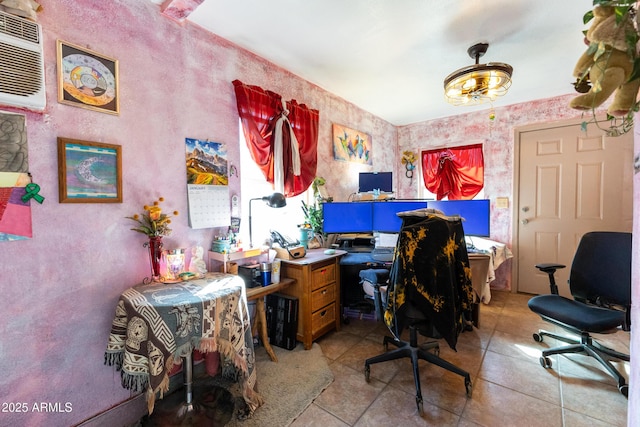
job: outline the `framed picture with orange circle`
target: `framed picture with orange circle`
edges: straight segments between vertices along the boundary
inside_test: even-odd
[[[117,115],[119,115],[118,60],[99,54],[88,49],[57,39],[58,102],[69,105]]]

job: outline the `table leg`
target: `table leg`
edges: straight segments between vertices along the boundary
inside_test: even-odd
[[[177,418],[181,420],[190,415],[193,415],[201,411],[199,407],[193,400],[193,392],[192,388],[193,384],[192,361],[192,355],[189,351],[188,354],[183,357],[183,369],[185,393],[185,400],[177,411]]]
[[[256,302],[256,311],[257,313],[255,323],[255,327],[259,328],[259,334],[263,344],[268,354],[272,361],[277,362],[277,358],[270,344],[267,330],[266,313],[265,307],[264,298],[258,298]]]

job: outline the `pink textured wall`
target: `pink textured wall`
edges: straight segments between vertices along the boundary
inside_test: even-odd
[[[130,398],[130,393],[121,387],[119,373],[102,362],[117,299],[123,290],[140,282],[149,272],[147,253],[142,246],[144,236],[129,230],[132,225],[125,217],[141,211],[142,206],[163,195],[166,208],[182,213],[173,221],[173,235],[165,239],[166,247],[208,246],[217,229],[193,230],[188,227],[184,149],[184,138],[200,138],[227,143],[230,162],[238,164],[238,118],[231,81],[237,78],[249,84],[256,84],[320,110],[319,175],[325,176],[336,191],[353,192],[355,187],[340,176],[349,165],[335,165],[331,152],[331,125],[334,121],[371,132],[373,140],[396,143],[395,127],[295,76],[192,25],[181,24],[162,15],[159,7],[147,1],[58,0],[41,2],[44,9],[37,17],[43,28],[48,107],[44,113],[26,112],[30,170],[46,198],[43,205],[32,204],[33,240],[0,243],[0,288],[4,307],[0,311],[0,403],[27,403],[28,413],[0,413],[0,425],[73,425]],[[58,176],[56,140],[57,136],[122,145],[124,202],[120,204],[58,204]],[[121,113],[115,116],[60,104],[56,100],[56,39],[78,44],[119,60]],[[33,403],[62,403],[59,413],[35,413]],[[376,158],[373,168],[384,171],[395,164],[394,153]],[[239,195],[239,178],[233,177],[230,182],[231,190]],[[71,411],[65,412],[65,403],[71,403]]]
[[[495,108],[495,120],[489,121],[489,110],[468,113],[464,113],[464,107],[460,107],[460,115],[410,125],[398,128],[398,140],[399,152],[410,150],[419,154],[422,150],[449,146],[462,145],[482,141],[485,164],[485,178],[484,197],[491,200],[491,238],[512,247],[512,196],[513,192],[515,129],[520,126],[544,122],[564,120],[579,117],[579,113],[566,107],[571,95]],[[496,279],[492,284],[493,289],[511,289],[511,262],[507,262],[496,271]],[[400,197],[415,197],[417,185],[423,185],[419,174],[414,174],[413,182],[407,179],[400,179],[399,193]],[[510,202],[509,208],[496,208],[496,197],[508,197]],[[508,95],[497,101],[497,105],[508,100]]]
[[[398,128],[398,143],[400,151],[409,150],[419,153],[423,150],[455,145],[462,145],[482,140],[485,163],[485,198],[491,199],[491,239],[507,243],[511,243],[511,209],[500,209],[495,207],[495,197],[509,197],[510,201],[513,191],[514,155],[514,132],[517,127],[537,123],[562,120],[579,117],[579,113],[566,107],[571,96],[561,97],[495,108],[495,120],[489,121],[489,110],[467,113],[461,106],[460,115],[414,124]],[[401,197],[409,197],[415,192],[416,184],[423,185],[416,173],[413,184],[409,185],[409,180],[403,179],[400,183],[399,192]],[[496,102],[498,104],[508,101],[508,95]]]
[[[0,413],[0,425],[70,425],[89,418],[131,397],[121,386],[119,373],[103,364],[103,355],[118,295],[148,274],[148,257],[142,246],[145,237],[129,230],[131,223],[124,217],[141,211],[142,205],[164,195],[167,208],[182,212],[173,223],[174,234],[164,240],[168,247],[208,246],[217,229],[195,230],[188,228],[183,154],[185,138],[202,138],[227,143],[230,163],[239,165],[237,115],[231,81],[237,79],[274,91],[320,111],[318,175],[326,178],[328,192],[337,200],[347,200],[357,189],[357,172],[393,170],[400,197],[414,197],[399,161],[399,152],[480,139],[486,140],[486,197],[511,196],[513,176],[513,128],[518,125],[569,117],[563,98],[496,109],[497,118],[489,134],[486,113],[472,113],[398,128],[311,84],[192,25],[180,23],[161,14],[158,6],[146,1],[57,0],[41,2],[45,10],[38,15],[44,34],[48,104],[45,113],[27,113],[30,170],[46,198],[44,205],[32,204],[33,240],[0,243],[0,289],[2,296],[0,347],[0,402],[27,403],[28,413]],[[124,202],[120,204],[58,204],[58,176],[56,142],[57,136],[122,145]],[[83,46],[120,60],[120,116],[113,116],[56,103],[56,38]],[[337,123],[368,132],[374,142],[373,167],[333,161],[331,123]],[[493,238],[511,244],[511,210],[494,211]],[[34,403],[60,404],[60,413],[34,413]],[[240,194],[238,177],[230,178],[231,191]],[[65,411],[65,403],[71,403],[71,411]]]

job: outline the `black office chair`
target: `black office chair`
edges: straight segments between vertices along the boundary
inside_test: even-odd
[[[612,365],[611,360],[630,361],[629,356],[604,346],[596,341],[590,334],[595,333],[604,334],[617,332],[620,328],[626,331],[630,330],[631,284],[631,263],[632,237],[631,233],[615,232],[589,232],[584,235],[580,241],[572,262],[569,280],[570,289],[573,300],[559,295],[554,275],[557,269],[565,268],[565,265],[551,263],[535,265],[539,270],[548,274],[552,294],[539,295],[530,299],[527,306],[544,320],[580,336],[580,339],[566,337],[542,330],[532,335],[535,341],[542,342],[545,335],[569,344],[565,346],[543,350],[539,361],[543,367],[548,368],[552,366],[550,355],[557,354],[582,353],[595,358],[617,380],[619,391],[628,398],[628,386],[623,375]]]
[[[473,297],[469,264],[461,221],[444,219],[439,216],[426,214],[404,217],[396,249],[396,256],[389,276],[386,311],[383,319],[395,337],[385,336],[383,342],[385,353],[370,358],[365,361],[364,371],[366,381],[370,381],[370,365],[401,358],[411,358],[416,391],[416,402],[419,413],[423,415],[423,402],[420,383],[418,361],[424,360],[463,377],[467,396],[471,397],[472,385],[469,373],[439,357],[439,345],[436,340],[418,346],[417,332],[432,338],[444,338],[454,351],[459,333],[467,326],[465,319],[470,319]],[[400,336],[405,327],[409,327],[409,342],[401,341]],[[389,343],[398,348],[387,352]],[[380,299],[380,292],[373,294]]]

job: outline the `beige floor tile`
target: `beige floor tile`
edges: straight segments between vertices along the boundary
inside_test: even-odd
[[[482,358],[485,350],[476,346],[467,344],[461,340],[459,340],[455,350],[451,349],[442,339],[440,342],[440,357],[468,372],[472,378],[476,377],[479,371],[482,362]]]
[[[487,350],[480,371],[479,377],[483,379],[513,390],[517,390],[534,398],[544,400],[555,405],[561,405],[560,394],[560,384],[558,374],[552,370],[545,370],[540,364],[523,359],[507,356]]]
[[[494,331],[497,320],[497,316],[494,318],[496,319],[492,327],[489,327],[484,321],[485,316],[480,316],[480,328],[474,328],[470,331],[465,331],[459,335],[458,341],[465,344],[483,348],[483,349],[487,347],[490,341]]]
[[[419,426],[456,426],[460,418],[456,415],[427,402],[423,403],[424,414],[420,417],[414,397],[413,395],[388,386],[364,414],[354,425],[360,427],[400,426],[404,427]]]
[[[614,424],[589,417],[589,416],[571,411],[567,409],[563,409],[564,426],[569,427],[611,427],[616,425]]]
[[[421,361],[419,367],[421,391],[423,400],[455,414],[460,415],[467,401],[465,379],[461,376],[443,369],[440,367]],[[389,384],[389,386],[401,390],[411,396],[415,399],[416,391],[412,366],[408,358],[406,362]]]
[[[369,358],[384,353],[384,349],[382,343],[378,343],[371,340],[363,339],[357,345],[353,347],[339,358],[336,362],[340,363],[356,371],[364,373],[364,362]],[[400,365],[400,361],[394,360],[370,365],[370,378],[377,379],[387,384],[396,373]],[[393,347],[391,344],[389,347],[390,351]]]
[[[536,314],[530,311],[522,311],[516,312],[512,310],[504,310],[496,324],[496,330],[526,337],[532,337],[533,333],[538,331],[540,328],[545,329],[550,327],[549,323],[544,321]]]
[[[561,407],[502,386],[480,379],[475,381],[474,386],[473,397],[468,401],[461,418],[486,426],[502,426],[506,427],[541,426],[547,427],[562,426],[562,420]]]
[[[378,396],[386,384],[373,378],[368,384],[361,369],[357,371],[339,363],[333,363],[331,366],[334,376],[334,381],[314,402],[315,404],[352,426],[355,422]]]
[[[578,379],[602,382],[602,383],[617,387],[618,383],[598,361],[591,357],[581,354],[557,355],[556,363],[552,364],[551,369],[555,369],[559,374],[561,378],[570,381],[574,379]],[[628,362],[611,362],[614,366],[625,378],[625,382],[628,382],[630,370],[630,366]]]
[[[613,425],[622,427],[627,425],[627,412],[628,400],[618,391],[617,386],[607,385],[600,382],[575,378],[566,378],[562,378],[563,407],[567,409],[609,423]]]
[[[378,322],[373,320],[365,319],[359,319],[349,318],[347,323],[343,323],[341,329],[342,331],[351,333],[358,336],[363,337],[378,327]]]
[[[291,425],[291,427],[348,427],[349,425],[338,419],[338,418],[314,404],[311,404]]]
[[[424,402],[424,416],[420,417],[417,411],[412,367],[408,359],[398,360],[371,365],[371,383],[366,383],[363,370],[365,359],[383,353],[382,337],[390,334],[384,323],[366,319],[351,319],[340,331],[328,334],[318,341],[329,360],[336,379],[294,423],[293,427],[308,426],[331,427],[397,425],[474,427],[479,426],[549,427],[602,426],[625,426],[627,401],[619,392],[613,378],[592,359],[581,355],[551,356],[552,368],[544,369],[539,362],[541,350],[563,344],[548,337],[541,343],[533,341],[532,334],[542,329],[562,334],[562,329],[543,321],[528,309],[527,302],[531,296],[496,290],[490,303],[480,305],[480,327],[459,335],[456,353],[440,339],[440,355],[446,360],[468,371],[473,383],[473,396],[467,399],[463,378],[424,361],[420,361],[420,380]],[[630,333],[623,332],[596,336],[606,345],[628,353]],[[617,366],[628,376],[628,363],[616,362]],[[408,340],[408,331],[403,331],[402,338]],[[419,342],[426,342],[427,338],[420,336]]]
[[[321,347],[324,355],[330,360],[336,360],[351,348],[362,340],[362,337],[358,336],[344,330],[338,331],[334,331],[320,338],[317,342]]]
[[[488,351],[501,354],[508,356],[521,358],[532,362],[539,363],[539,359],[543,350],[550,347],[545,343],[539,343],[534,341],[531,334],[530,336],[517,335],[507,332],[499,331],[495,331],[487,348]]]

